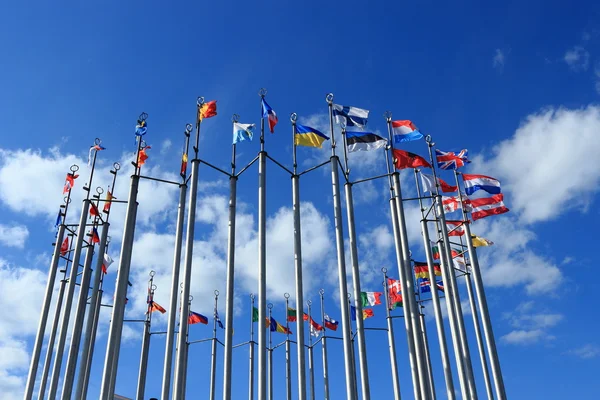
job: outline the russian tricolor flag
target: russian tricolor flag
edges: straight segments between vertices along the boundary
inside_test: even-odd
[[[476,191],[481,189],[491,194],[497,194],[501,193],[501,188],[500,183],[497,179],[487,176],[483,175],[467,174],[462,174],[466,193],[468,195],[472,195]]]

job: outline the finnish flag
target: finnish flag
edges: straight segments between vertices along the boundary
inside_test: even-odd
[[[352,127],[354,126],[362,128],[362,127],[366,126],[369,112],[369,110],[361,109],[356,107],[337,105],[339,104],[333,104],[333,115],[335,116],[337,124],[345,124],[346,127]]]

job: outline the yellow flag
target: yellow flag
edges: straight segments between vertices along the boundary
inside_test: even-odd
[[[471,237],[473,246],[476,247],[483,247],[490,246],[494,244],[493,242],[487,239],[478,236],[472,233]]]

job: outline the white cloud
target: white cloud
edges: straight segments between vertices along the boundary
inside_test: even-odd
[[[544,343],[555,339],[556,338],[547,331],[562,321],[564,317],[562,314],[546,312],[538,306],[532,301],[528,301],[518,305],[514,311],[509,313],[504,313],[504,319],[508,320],[510,325],[515,329],[501,337],[502,342],[509,344],[524,345],[538,343]]]
[[[29,231],[26,226],[22,225],[15,225],[11,226],[0,224],[0,243],[6,246],[10,247],[23,248],[26,241],[29,235]]]
[[[544,331],[537,329],[533,330],[514,330],[507,334],[502,336],[501,339],[504,342],[508,344],[516,344],[523,345],[538,342],[544,337]]]
[[[582,346],[568,351],[568,354],[574,355],[580,358],[585,359],[590,359],[597,358],[600,354],[600,346],[593,344],[586,344]]]
[[[581,46],[576,46],[566,52],[564,56],[564,60],[571,69],[575,71],[583,71],[587,70],[589,66],[590,56],[589,52]]]
[[[161,143],[160,152],[161,154],[165,154],[166,153],[171,149],[172,145],[172,141],[170,139],[166,139]]]
[[[2,394],[2,399],[13,400],[22,399],[25,382],[24,372],[28,369],[29,357],[25,342],[11,338],[0,338],[0,354],[3,354],[0,358],[0,390]]]
[[[493,59],[493,67],[499,70],[500,71],[502,71],[504,67],[507,53],[500,49],[496,49],[495,52]]]

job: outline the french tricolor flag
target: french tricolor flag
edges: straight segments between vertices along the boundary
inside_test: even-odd
[[[497,194],[501,193],[501,188],[500,183],[497,179],[487,176],[483,175],[467,174],[462,174],[466,193],[468,195],[472,195],[476,191],[481,189],[491,194]]]
[[[275,126],[278,122],[278,118],[275,112],[267,102],[262,97],[262,106],[263,118],[268,118],[269,129],[271,133],[274,133],[274,128]]]
[[[471,212],[472,218],[474,221],[488,216],[502,214],[507,212],[510,210],[503,204],[503,194],[501,193],[486,198],[482,198],[471,200],[472,211]]]

